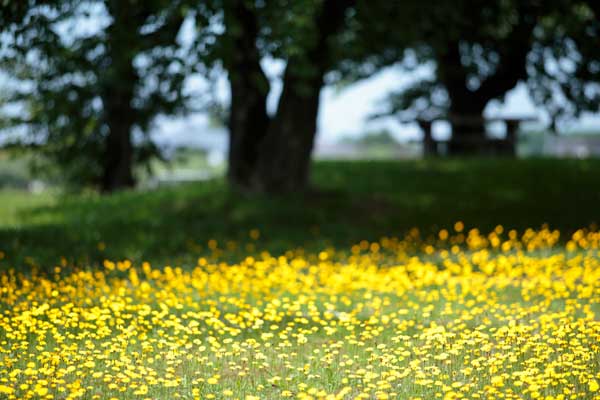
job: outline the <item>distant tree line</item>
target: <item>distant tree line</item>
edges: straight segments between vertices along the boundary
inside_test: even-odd
[[[600,3],[593,0],[480,0],[434,1],[300,0],[146,0],[27,0],[0,3],[0,70],[9,83],[0,95],[0,135],[18,131],[21,144],[33,147],[63,168],[67,178],[80,184],[94,185],[104,193],[135,186],[134,167],[145,165],[161,152],[148,136],[156,117],[216,106],[210,92],[189,93],[185,82],[197,73],[210,79],[218,69],[227,72],[232,100],[222,108],[229,132],[228,177],[232,187],[248,192],[280,193],[306,190],[309,184],[310,157],[314,141],[321,88],[327,83],[350,82],[368,77],[391,64],[410,70],[427,64],[433,67],[434,74],[390,95],[387,114],[425,120],[447,115],[481,116],[489,100],[500,99],[520,82],[526,83],[534,101],[546,109],[555,121],[587,111],[598,111],[600,100]],[[266,58],[284,60],[283,89],[274,114],[266,111],[270,84],[262,65]],[[483,126],[453,126],[453,139],[484,134]]]

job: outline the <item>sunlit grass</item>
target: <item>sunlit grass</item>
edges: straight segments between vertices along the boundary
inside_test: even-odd
[[[359,162],[315,162],[310,173],[315,190],[303,195],[294,194],[282,197],[252,196],[230,190],[223,179],[148,190],[129,191],[106,197],[87,192],[31,194],[16,190],[0,189],[0,246],[7,255],[0,268],[26,268],[30,263],[41,267],[51,266],[63,257],[70,263],[96,267],[105,259],[129,259],[138,264],[146,260],[159,267],[169,263],[193,267],[196,259],[206,255],[208,239],[217,239],[225,253],[221,258],[233,262],[253,253],[245,247],[249,231],[257,227],[261,232],[261,247],[275,255],[300,246],[313,253],[329,245],[344,249],[363,239],[373,241],[383,236],[402,236],[412,227],[418,227],[425,237],[460,219],[487,232],[500,223],[508,229],[540,228],[544,223],[563,232],[563,238],[583,226],[587,227],[600,222],[600,159],[575,160],[537,159],[433,159],[429,160]],[[227,246],[228,242],[238,243],[237,250]],[[104,252],[97,249],[100,242],[105,244]],[[0,159],[0,182],[3,167]]]
[[[212,240],[208,245],[214,255],[198,258],[195,269],[106,260],[100,271],[57,266],[49,274],[7,271],[0,274],[0,396],[12,399],[45,398],[112,398],[325,399],[508,398],[583,399],[598,398],[600,377],[600,232],[579,230],[571,238],[561,238],[557,230],[504,231],[500,226],[487,235],[458,223],[448,229],[440,230],[435,238],[421,239],[418,230],[410,231],[406,237],[364,241],[346,249],[327,248],[313,254],[296,250],[281,254],[261,253],[231,265],[218,260],[224,245]],[[260,242],[257,230],[252,235]]]
[[[38,207],[49,207],[57,204],[56,191],[49,191],[39,194],[31,195],[33,194],[20,190],[4,189],[0,191],[0,226],[6,229],[13,229],[18,228],[23,225],[23,211]],[[56,222],[56,218],[45,216],[38,216],[35,218],[31,218],[27,224],[33,226],[46,222]]]

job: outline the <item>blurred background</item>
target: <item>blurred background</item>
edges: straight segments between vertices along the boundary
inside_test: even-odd
[[[106,256],[157,259],[200,254],[212,237],[231,242],[256,239],[256,231],[271,232],[273,249],[312,243],[316,246],[402,233],[415,225],[430,230],[462,220],[482,228],[503,224],[522,229],[547,224],[569,231],[598,222],[600,154],[600,3],[594,0],[394,1],[326,0],[295,1],[211,0],[149,0],[59,1],[29,0],[1,3],[0,14],[0,254],[17,262],[51,262],[69,253],[73,261],[94,262]]]

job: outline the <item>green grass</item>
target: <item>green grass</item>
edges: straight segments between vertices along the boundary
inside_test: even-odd
[[[31,157],[20,153],[14,150],[9,150],[0,148],[0,189],[15,188],[25,189],[27,186],[27,182],[32,178],[30,173],[29,164],[31,161]]]
[[[36,195],[16,190],[0,190],[0,250],[6,254],[0,265],[21,267],[31,264],[51,267],[64,257],[70,262],[81,264],[98,263],[105,258],[116,259],[148,260],[156,263],[191,264],[200,256],[207,254],[207,241],[216,239],[220,248],[229,250],[222,255],[233,259],[262,248],[275,253],[298,247],[315,250],[331,245],[344,246],[360,240],[402,235],[412,227],[419,227],[424,235],[462,220],[468,226],[488,230],[499,224],[520,230],[546,224],[565,233],[600,222],[600,160],[508,159],[446,160],[351,162],[318,162],[313,169],[313,181],[318,190],[311,194],[272,199],[229,192],[225,182],[219,180],[146,191],[134,191],[103,198],[94,194],[61,194],[49,192]],[[252,229],[260,230],[260,238],[254,242],[248,235]]]

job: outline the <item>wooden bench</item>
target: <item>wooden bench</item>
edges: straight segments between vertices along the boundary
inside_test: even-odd
[[[501,117],[487,118],[479,116],[449,116],[430,119],[417,119],[416,121],[423,132],[423,156],[436,156],[450,154],[456,154],[467,153],[481,155],[493,155],[516,156],[516,147],[518,130],[522,122],[529,122],[538,120],[534,117],[518,117],[505,118]],[[445,121],[449,122],[453,125],[461,125],[465,127],[471,127],[475,128],[483,126],[489,123],[498,122],[504,123],[506,130],[506,137],[501,139],[485,137],[484,135],[477,135],[462,137],[453,137],[449,140],[440,141],[436,140],[432,137],[432,124],[437,121]]]

